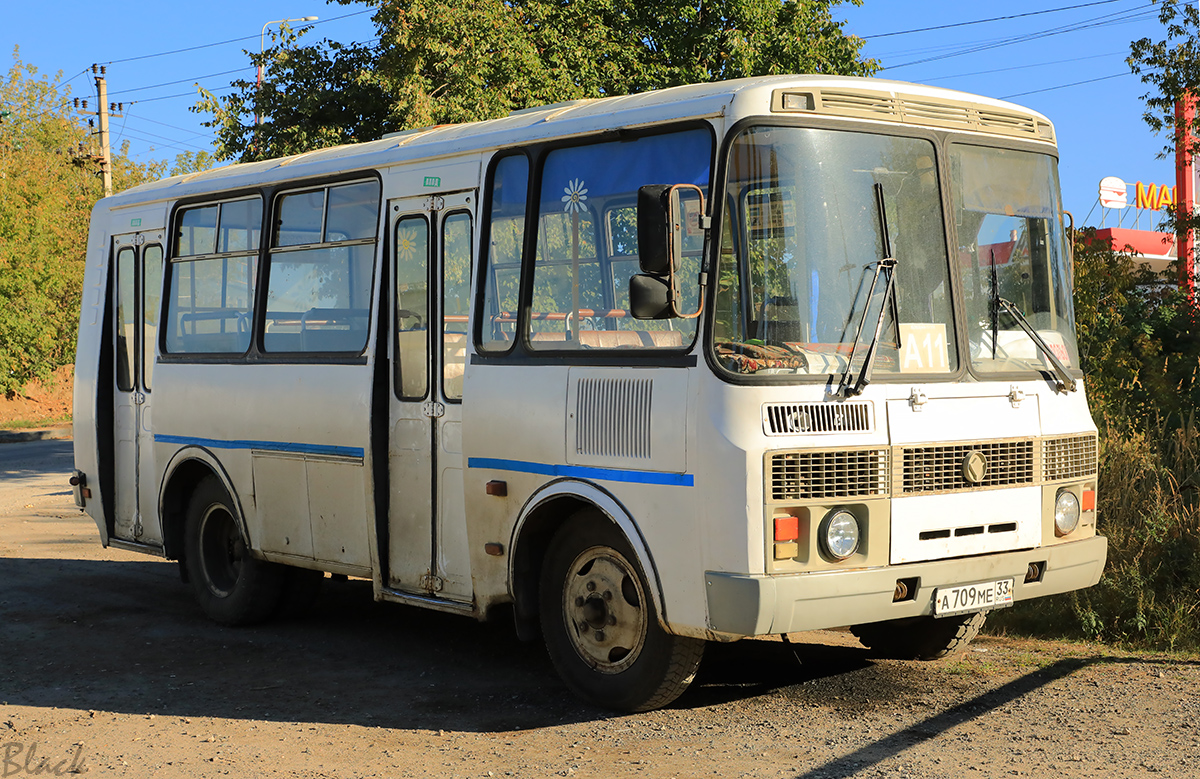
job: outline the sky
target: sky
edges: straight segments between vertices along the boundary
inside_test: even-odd
[[[878,59],[885,67],[879,77],[929,84],[1009,100],[1047,115],[1056,126],[1065,209],[1072,211],[1078,224],[1134,226],[1135,209],[1106,212],[1097,205],[1099,180],[1112,175],[1128,182],[1131,203],[1134,182],[1175,185],[1174,160],[1156,158],[1169,139],[1152,134],[1144,123],[1142,95],[1148,90],[1125,64],[1131,40],[1164,37],[1151,0],[1008,0],[1003,3],[967,3],[960,0],[867,0],[860,8],[846,3],[834,9],[847,32],[865,39],[864,55]],[[91,65],[105,64],[109,102],[125,101],[123,116],[112,120],[113,144],[128,140],[132,156],[139,161],[172,160],[180,152],[212,151],[213,132],[201,124],[205,116],[188,111],[197,101],[196,83],[219,95],[228,94],[230,81],[256,77],[244,50],[257,51],[264,24],[290,17],[319,16],[302,41],[365,42],[377,37],[366,6],[316,0],[207,0],[203,3],[165,3],[160,0],[117,0],[103,5],[77,0],[0,0],[0,49],[4,73],[11,67],[13,47],[20,47],[20,60],[51,76],[60,70],[73,95],[96,103]],[[1153,216],[1144,211],[1137,226],[1149,230]]]

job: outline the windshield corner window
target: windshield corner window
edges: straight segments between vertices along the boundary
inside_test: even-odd
[[[1054,366],[1024,327],[1033,330],[1066,368],[1077,371],[1079,367],[1064,229],[1062,225],[1056,162],[1047,154],[958,144],[952,147],[950,158],[954,221],[958,239],[957,260],[962,272],[972,369],[981,374],[1050,371]]]
[[[869,353],[874,374],[947,374],[957,370],[948,256],[934,145],[926,139],[796,127],[749,127],[731,145],[725,191],[712,343],[717,364],[741,376],[778,374],[820,377],[866,370]]]

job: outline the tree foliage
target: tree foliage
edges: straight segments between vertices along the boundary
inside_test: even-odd
[[[298,35],[285,27],[273,47],[262,54],[248,53],[252,61],[264,68],[264,83],[234,82],[235,93],[219,98],[206,92],[194,110],[212,115],[207,125],[218,129],[218,157],[247,160],[284,155],[341,143],[376,139],[389,132],[437,124],[475,121],[503,116],[515,109],[576,99],[621,95],[684,84],[780,73],[807,72],[866,76],[878,71],[878,62],[861,59],[862,40],[845,34],[832,11],[844,2],[860,5],[863,0],[557,0],[330,0],[346,4],[360,2],[373,6],[378,42],[344,45],[328,41],[298,47]]]
[[[1179,138],[1188,138],[1184,146],[1193,156],[1200,152],[1200,111],[1194,111],[1190,118],[1176,111],[1176,105],[1187,96],[1193,99],[1200,94],[1200,16],[1195,4],[1174,0],[1162,0],[1159,13],[1164,35],[1162,41],[1147,37],[1132,42],[1127,63],[1131,69],[1151,89],[1141,97],[1147,107],[1143,115],[1145,123],[1156,133],[1167,134],[1168,141],[1160,153],[1159,158],[1175,156]],[[1200,216],[1191,214],[1188,203],[1183,208],[1169,207],[1165,226],[1172,232],[1200,227]]]
[[[78,320],[89,216],[103,189],[93,160],[76,156],[79,145],[91,142],[88,131],[68,107],[69,89],[20,60],[16,49],[12,66],[0,81],[0,211],[0,394],[18,392],[30,379],[45,379],[55,368],[73,361]],[[161,175],[161,166],[144,166],[130,160],[125,147],[113,156],[114,191],[126,188]]]

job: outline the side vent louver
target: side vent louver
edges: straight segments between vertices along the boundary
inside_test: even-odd
[[[581,379],[578,384],[576,415],[577,424],[576,441],[577,452],[582,455],[648,459],[651,455],[651,437],[652,379],[600,379]]]
[[[765,435],[783,435],[825,433],[865,432],[872,430],[871,404],[864,402],[847,403],[769,404],[763,405],[763,427]]]

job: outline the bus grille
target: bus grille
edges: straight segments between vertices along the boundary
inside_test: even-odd
[[[838,498],[856,498],[886,495],[888,490],[889,454],[888,449],[868,449],[821,452],[791,452],[772,455],[770,465],[771,493],[773,500],[818,500]]]
[[[865,432],[871,429],[870,403],[856,402],[855,403],[767,404],[763,405],[764,423],[764,432],[768,435],[857,432]]]
[[[903,464],[901,489],[903,493],[924,493],[1030,484],[1034,483],[1034,442],[1030,439],[1005,441],[969,443],[908,448],[902,448]],[[987,466],[982,479],[974,483],[968,481],[964,474],[963,462],[971,452],[978,452],[986,458]]]
[[[1047,439],[1043,440],[1043,468],[1045,481],[1054,481],[1079,478],[1096,474],[1098,462],[1098,438],[1093,435],[1084,435]]]
[[[651,416],[653,379],[629,379],[589,378],[578,381],[576,444],[577,454],[645,459],[651,457]]]

